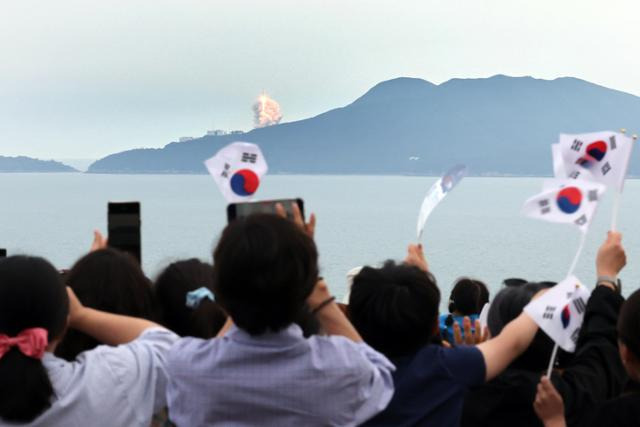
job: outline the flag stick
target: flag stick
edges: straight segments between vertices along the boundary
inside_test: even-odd
[[[559,347],[557,343],[554,346],[549,364],[547,371],[547,377],[550,378],[555,361],[557,355],[558,347]]]
[[[583,232],[580,241],[579,246],[577,250],[571,265],[568,272],[567,277],[572,275],[577,265],[580,256],[584,248],[586,240],[586,232]],[[551,356],[548,367],[547,372],[547,376],[549,379],[554,365],[557,354],[558,349],[558,345],[559,344],[555,343]]]
[[[580,243],[575,255],[568,272],[567,277],[572,275],[577,265],[577,263],[585,245],[586,239],[586,232],[583,232],[581,238]]]
[[[616,231],[617,225],[617,218],[619,209],[620,199],[620,191],[616,191],[614,195],[613,207],[612,214],[611,231]]]

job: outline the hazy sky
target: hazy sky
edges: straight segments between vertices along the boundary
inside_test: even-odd
[[[0,155],[28,155],[43,158],[94,158],[133,147],[160,147],[181,136],[198,136],[213,128],[249,130],[252,126],[251,105],[263,89],[281,104],[285,121],[299,120],[351,102],[379,81],[402,76],[413,76],[440,83],[454,77],[487,77],[495,74],[526,75],[548,79],[570,75],[640,95],[640,57],[637,46],[640,37],[640,2],[580,0],[467,0],[418,1],[326,0],[231,0],[227,1],[161,0],[92,1],[88,0],[3,1],[0,6]]]

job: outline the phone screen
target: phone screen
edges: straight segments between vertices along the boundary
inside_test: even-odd
[[[283,199],[266,201],[235,203],[228,205],[227,212],[228,221],[230,222],[236,218],[242,217],[246,217],[250,215],[260,213],[275,214],[276,212],[275,206],[278,203],[282,204],[285,209],[288,218],[293,219],[292,205],[293,203],[297,204],[304,220],[304,203],[302,199],[298,198],[299,199]]]
[[[0,258],[4,258],[7,257],[7,250],[5,249],[0,249]]]
[[[140,215],[140,202],[123,202],[119,203],[111,202],[108,205],[108,244],[109,246],[132,254],[140,263],[141,259],[141,237],[140,228],[141,224]]]

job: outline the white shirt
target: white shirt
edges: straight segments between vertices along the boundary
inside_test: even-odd
[[[103,345],[80,354],[73,363],[56,357],[50,353],[46,353],[42,360],[43,364],[48,372],[55,394],[52,401],[52,406],[32,422],[29,426],[99,427],[104,426],[149,426],[153,414],[166,405],[165,392],[167,380],[166,367],[166,355],[170,347],[179,337],[173,333],[163,328],[151,328],[144,331],[135,341],[115,347]],[[4,422],[0,418],[0,426],[16,425]]]

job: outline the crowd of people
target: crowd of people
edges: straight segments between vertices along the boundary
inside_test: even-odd
[[[595,287],[588,302],[575,353],[560,352],[550,378],[544,375],[554,343],[522,309],[555,284],[508,278],[499,292],[491,298],[484,282],[466,276],[455,283],[448,302],[448,313],[440,314],[441,292],[420,245],[410,245],[404,259],[363,267],[353,274],[347,304],[338,304],[321,276],[314,238],[315,216],[306,224],[295,204],[293,220],[283,215],[258,214],[232,221],[223,231],[214,250],[211,265],[192,258],[170,264],[152,283],[130,255],[109,247],[98,233],[91,251],[62,274],[43,258],[21,255],[0,259],[0,426],[260,426],[514,426],[591,426],[640,424],[640,397],[636,385],[640,378],[640,290],[624,301],[617,276],[627,262],[619,233],[610,232],[597,253]],[[480,311],[490,302],[485,327],[479,319]]]

